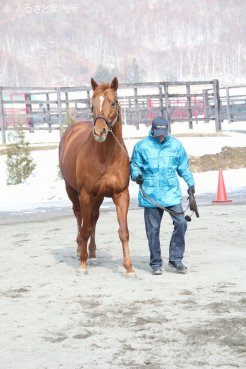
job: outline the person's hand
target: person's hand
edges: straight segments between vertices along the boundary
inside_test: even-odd
[[[196,216],[199,217],[199,214],[196,202],[194,195],[195,194],[190,194],[188,198],[189,200],[189,204],[190,210],[195,212]]]
[[[187,191],[188,194],[190,195],[194,195],[195,193],[195,189],[194,185],[192,186],[190,186]]]
[[[144,180],[142,174],[138,174],[136,178],[136,183],[140,185],[142,185]]]

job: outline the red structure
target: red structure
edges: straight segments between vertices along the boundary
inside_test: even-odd
[[[154,116],[153,115],[152,104],[152,100],[150,97],[147,101],[148,113],[148,117],[149,121],[152,121]]]
[[[187,103],[187,99],[183,99],[178,98],[174,99],[170,99],[171,105],[171,116],[173,120],[178,119],[188,119],[189,113],[188,114]],[[191,105],[192,117],[196,118],[200,115],[204,117],[205,117],[204,107],[204,103],[203,99],[197,99],[196,96],[192,97],[191,98]]]
[[[10,126],[14,126],[18,123],[24,124],[28,128],[29,124],[28,112],[29,114],[27,100],[28,102],[28,94],[20,92],[16,92],[12,93],[5,93],[4,100],[3,108],[4,114],[4,124],[6,128]]]

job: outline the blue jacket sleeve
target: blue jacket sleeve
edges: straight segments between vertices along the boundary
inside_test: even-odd
[[[135,181],[138,174],[141,174],[142,162],[141,156],[138,150],[135,145],[131,159],[130,166],[130,170],[131,178],[134,182]]]
[[[194,186],[194,179],[192,173],[190,172],[189,165],[189,161],[188,156],[183,146],[181,145],[179,152],[178,164],[177,171],[178,175],[182,178],[183,178],[186,183],[187,183],[188,187],[190,186]]]

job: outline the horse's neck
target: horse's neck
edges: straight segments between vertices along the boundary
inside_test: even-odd
[[[113,129],[113,133],[117,139],[121,142],[123,142],[122,129],[122,123],[121,118],[119,115],[119,119],[116,123]]]

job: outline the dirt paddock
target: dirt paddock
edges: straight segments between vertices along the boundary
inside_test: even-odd
[[[145,235],[142,209],[129,211],[130,249],[137,277],[126,277],[122,267],[122,252],[117,232],[116,211],[103,211],[99,219],[97,233],[98,265],[89,265],[87,274],[82,274],[78,268],[79,263],[76,257],[75,235],[76,227],[72,213],[51,217],[48,213],[37,216],[18,216],[8,219],[1,216],[0,225],[1,256],[0,261],[0,317],[0,369],[80,369],[84,368],[121,369],[126,368],[143,369],[242,368],[246,368],[246,241],[245,220],[246,204],[233,204],[227,205],[207,205],[200,208],[200,219],[193,218],[187,230],[185,261],[189,269],[188,275],[178,275],[164,272],[162,276],[152,276],[149,271],[149,254]],[[166,214],[163,219],[161,235],[162,254],[166,264],[171,228],[170,217]]]

